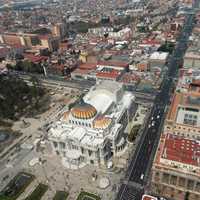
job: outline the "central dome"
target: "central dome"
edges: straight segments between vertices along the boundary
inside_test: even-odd
[[[94,117],[97,113],[97,110],[92,105],[88,104],[83,101],[80,102],[80,103],[76,105],[71,109],[71,113],[73,117],[80,119],[90,119]]]

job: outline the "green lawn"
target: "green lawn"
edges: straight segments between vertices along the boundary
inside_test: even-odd
[[[2,196],[4,195],[0,195],[0,200],[14,200],[8,197]]]
[[[36,188],[25,200],[40,200],[45,193],[48,189],[48,186],[40,183]]]
[[[1,192],[0,195],[0,200],[16,200],[25,190],[28,186],[33,180],[34,178],[34,176],[30,174],[22,172],[21,172],[17,174],[8,184]]]
[[[79,195],[77,199],[78,200],[100,200],[102,199],[98,196],[94,194],[83,191],[79,194]]]
[[[54,200],[66,200],[69,194],[67,193],[69,192],[61,191],[56,191],[56,193],[53,199]]]

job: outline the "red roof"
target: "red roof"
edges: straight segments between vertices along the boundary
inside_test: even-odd
[[[187,164],[197,166],[199,166],[198,159],[196,159],[200,157],[200,143],[199,143],[195,140],[191,140],[176,136],[171,134],[167,134],[165,140],[162,156],[163,157],[166,159],[170,160]]]
[[[85,70],[85,69],[89,70],[92,69],[96,69],[96,64],[94,63],[84,63],[86,64],[81,64],[79,67],[79,69]]]
[[[121,67],[126,68],[130,65],[129,64],[125,62],[115,61],[98,61],[97,65],[110,66],[117,67]]]
[[[144,194],[146,195],[143,195],[142,200],[157,200],[157,198],[149,195]]]
[[[96,76],[99,77],[103,77],[107,78],[116,79],[118,76],[119,78],[120,73],[121,72],[117,70],[113,70],[109,72],[97,72]]]
[[[121,78],[121,82],[126,83],[131,83],[136,82],[140,80],[140,77],[139,76],[135,74],[126,73],[124,74],[123,74]]]
[[[91,72],[91,70],[83,69],[85,70],[81,69],[77,68],[79,69],[75,69],[72,73],[85,74],[87,74]]]
[[[48,57],[44,56],[36,56],[32,54],[24,54],[24,58],[29,60],[34,63],[37,63],[48,59]]]
[[[142,44],[151,45],[160,45],[160,42],[152,39],[144,39],[142,42]]]

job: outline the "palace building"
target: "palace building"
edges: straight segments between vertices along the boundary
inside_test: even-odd
[[[135,99],[132,93],[124,91],[123,84],[111,81],[101,81],[91,88],[89,92],[77,103],[70,109],[69,108],[63,113],[61,113],[60,119],[54,123],[49,130],[49,139],[51,142],[53,150],[61,159],[64,166],[68,168],[75,169],[81,168],[88,164],[91,164],[97,166],[104,166],[108,167],[113,161],[114,157],[120,156],[127,148],[127,143],[126,141],[127,135],[130,129],[130,122],[133,118],[136,112],[137,107],[134,101]]]

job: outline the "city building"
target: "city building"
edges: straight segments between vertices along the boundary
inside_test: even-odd
[[[193,200],[200,199],[200,141],[200,89],[199,70],[195,68],[184,68],[180,70],[179,76],[180,75],[176,90],[171,100],[171,104],[168,110],[164,125],[164,129],[162,134],[160,140],[154,160],[152,169],[151,186],[152,190],[154,193],[178,200],[182,199]]]
[[[66,36],[67,30],[67,25],[63,23],[56,23],[52,28],[52,33],[53,35],[58,37],[62,39]]]
[[[167,131],[162,135],[153,164],[152,170],[151,187],[154,192],[161,195],[171,198],[175,200],[182,200],[186,199],[191,200],[195,200],[200,199],[200,145],[199,140],[189,139],[183,137],[175,134],[171,131]]]
[[[151,195],[144,194],[142,197],[142,200],[158,200],[158,198],[156,197],[151,196]]]
[[[101,61],[96,62],[98,63],[85,63],[80,65],[76,70],[71,73],[71,77],[74,79],[78,79],[95,80],[107,80],[118,81],[123,74],[128,71],[129,71],[129,66],[127,63],[121,62]]]
[[[167,63],[167,59],[169,54],[165,52],[156,52],[152,53],[149,59],[150,70],[154,70],[156,68],[162,69],[166,64]]]
[[[40,45],[38,45],[42,48],[46,48],[50,51],[57,51],[59,47],[59,38],[54,36],[48,35],[40,35],[39,37],[40,41]]]
[[[195,83],[197,84],[190,84],[190,88],[188,92],[184,93],[185,92],[175,92],[175,93],[172,99],[171,105],[168,112],[165,122],[165,124],[164,128],[166,132],[173,132],[174,135],[185,137],[191,139],[195,139],[200,140],[200,96],[199,89],[200,83]]]
[[[189,51],[185,54],[184,58],[184,62],[183,67],[186,68],[199,68],[200,66],[200,53],[197,51],[191,52],[193,51]]]
[[[130,128],[130,122],[134,117],[137,107],[134,101],[134,97],[130,92],[125,92],[121,83],[110,81],[101,81],[91,88],[89,92],[76,104],[62,113],[61,114],[61,118],[52,125],[49,131],[49,141],[51,142],[53,150],[61,159],[64,166],[74,169],[80,168],[88,164],[91,164],[97,166],[104,166],[108,167],[114,162],[114,158],[120,156],[127,148],[126,138]]]

